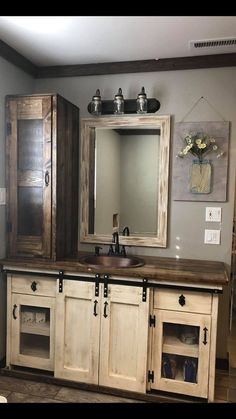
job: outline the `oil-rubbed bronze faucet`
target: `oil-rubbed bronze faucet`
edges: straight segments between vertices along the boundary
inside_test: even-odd
[[[123,233],[122,231],[123,236],[129,236],[130,234],[129,228],[127,225],[125,228],[124,226]]]

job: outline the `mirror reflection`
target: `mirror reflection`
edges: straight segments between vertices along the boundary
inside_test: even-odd
[[[119,231],[121,243],[134,246],[166,246],[168,182],[169,140],[169,116],[135,116],[87,118],[82,120],[81,147],[81,242],[107,243],[111,242],[112,234],[115,230]]]
[[[129,226],[129,231],[130,235],[142,236],[156,236],[157,232],[157,224],[159,169],[159,156],[160,130],[147,129],[127,128],[122,127],[118,129],[109,129],[97,128],[95,131],[95,158],[94,162],[95,166],[94,179],[94,223],[91,223],[89,231],[92,234],[110,234],[113,230],[113,223],[116,223],[121,235],[125,226]]]

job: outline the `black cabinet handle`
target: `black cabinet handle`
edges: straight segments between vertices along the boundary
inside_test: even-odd
[[[49,184],[50,176],[49,178],[49,173],[48,169],[45,173],[45,185],[48,186]]]
[[[12,314],[13,314],[13,318],[16,319],[17,319],[15,312],[16,313],[17,306],[18,305],[14,304]]]
[[[34,280],[31,284],[31,288],[34,293],[37,289],[37,284]]]
[[[106,309],[108,305],[108,302],[105,302],[104,305],[104,315],[103,313],[104,318],[108,317],[107,312],[106,314]]]
[[[203,328],[204,334],[203,344],[206,345],[207,343],[207,334],[208,330],[205,326],[205,328]]]
[[[94,302],[94,310],[93,315],[96,316],[97,316],[96,307],[98,302],[96,299]]]

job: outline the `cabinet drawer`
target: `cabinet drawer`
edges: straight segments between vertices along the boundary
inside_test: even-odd
[[[211,314],[212,296],[210,293],[199,292],[195,292],[182,290],[172,290],[156,289],[154,293],[154,308],[169,310],[175,310],[183,312],[200,313]]]
[[[56,286],[57,282],[55,279],[38,277],[37,276],[27,277],[19,275],[12,275],[12,287],[11,291],[15,293],[29,294],[32,295],[53,296],[51,297],[56,296]]]

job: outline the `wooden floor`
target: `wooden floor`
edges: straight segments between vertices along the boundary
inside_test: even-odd
[[[0,395],[5,396],[7,399],[8,403],[140,403],[140,401],[121,397],[77,389],[39,382],[18,378],[0,375]],[[216,376],[216,380],[215,403],[227,403],[229,399],[229,383],[236,393],[236,374],[233,381],[231,376],[229,381],[229,377],[228,372],[217,370]]]

